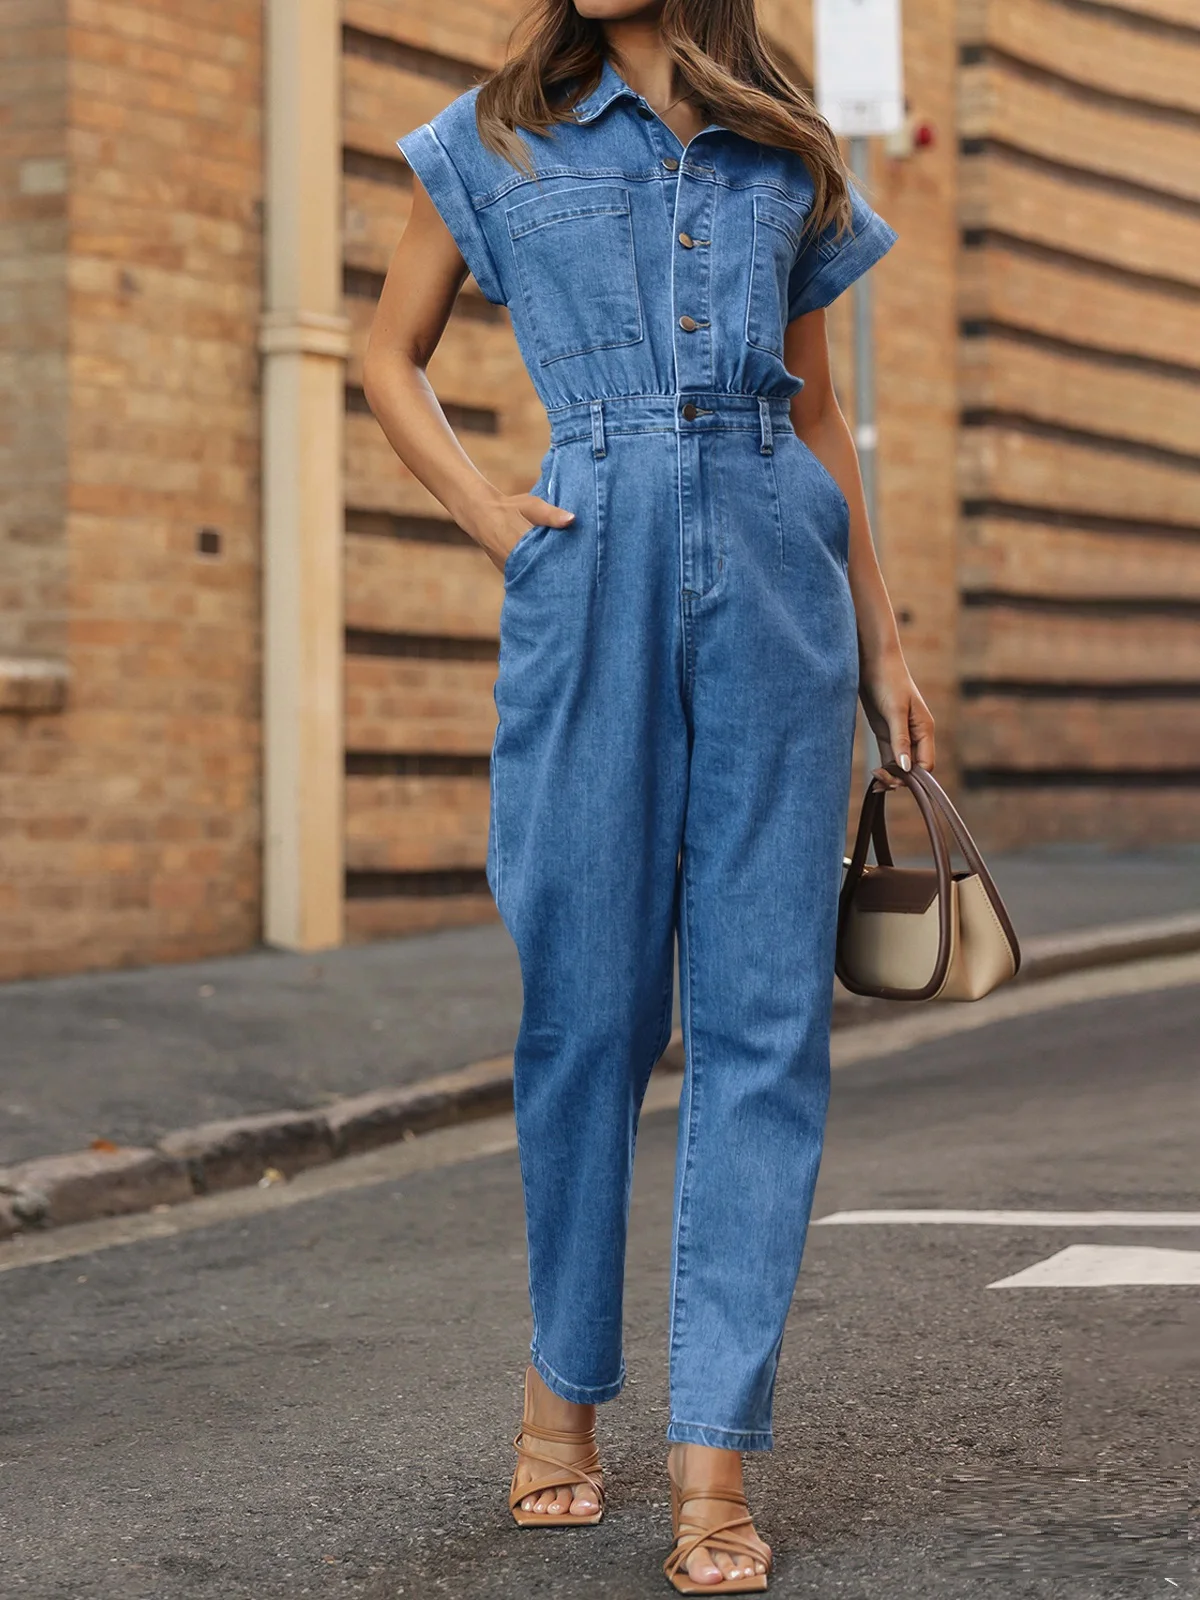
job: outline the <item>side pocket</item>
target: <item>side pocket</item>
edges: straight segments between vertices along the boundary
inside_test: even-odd
[[[848,566],[849,552],[850,508],[844,493],[833,475],[797,434],[797,439],[809,462],[828,490],[832,513],[837,519],[837,536],[836,547],[843,566]]]
[[[503,580],[506,589],[527,570],[548,535],[558,530],[546,524],[536,524],[520,537],[509,553],[504,565]],[[543,469],[536,482],[529,492],[554,503],[556,471],[556,464],[552,456],[543,465]]]

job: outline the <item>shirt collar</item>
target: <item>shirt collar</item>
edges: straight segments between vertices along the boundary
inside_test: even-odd
[[[593,121],[613,102],[622,98],[627,98],[653,111],[648,102],[621,77],[609,59],[604,57],[599,80],[596,86],[576,103],[574,110],[574,118],[578,123],[585,124]],[[712,122],[700,131],[728,131],[723,124]]]
[[[595,88],[577,102],[574,108],[574,119],[581,123],[591,122],[602,113],[611,102],[623,96],[636,100],[643,99],[618,73],[606,56],[602,63],[601,75]]]

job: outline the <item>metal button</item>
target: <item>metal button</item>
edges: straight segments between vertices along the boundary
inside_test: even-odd
[[[678,169],[679,165],[678,159],[671,157],[666,157],[662,159],[662,164],[664,168],[670,171],[674,171]]]
[[[694,403],[688,402],[682,408],[682,416],[689,421],[694,420],[698,413],[698,409]]]
[[[681,245],[689,249],[693,247],[694,241],[690,235],[684,231],[678,234],[678,239]]]
[[[638,114],[645,119],[649,119],[653,118],[655,114],[649,106],[640,103],[637,107]]]
[[[699,325],[697,321],[689,315],[684,314],[679,319],[679,326],[686,331],[690,332],[696,330]]]

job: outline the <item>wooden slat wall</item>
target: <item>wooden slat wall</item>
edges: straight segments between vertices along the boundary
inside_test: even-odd
[[[346,0],[343,63],[346,310],[352,326],[346,417],[346,838],[348,938],[367,939],[487,919],[496,915],[484,878],[489,802],[488,757],[495,726],[494,681],[502,584],[491,564],[445,517],[445,512],[395,457],[361,396],[362,362],[377,295],[411,207],[411,176],[394,140],[438,111],[500,58],[514,15],[493,0],[456,0],[428,9],[399,0]],[[506,311],[489,305],[469,278],[428,373],[453,425],[482,471],[512,491],[533,484],[546,443],[544,415],[520,362]]]
[[[963,228],[960,471],[962,502],[959,757],[977,827],[995,844],[1090,836],[1119,842],[1200,835],[1193,785],[1200,776],[1200,17],[1193,0],[1121,0],[1096,7],[1064,0],[963,0],[960,215]]]
[[[1057,162],[1192,200],[1200,199],[1200,171],[1195,158],[1195,133],[1186,118],[1148,114],[1146,109],[1095,96],[1090,90],[1072,92],[1071,85],[1033,73],[1027,76],[1016,62],[983,62],[963,68],[960,80],[960,133],[964,139],[990,140],[1006,148],[1042,156],[1051,153]]]
[[[1036,67],[1076,85],[1106,92],[1117,101],[1141,100],[1154,107],[1200,111],[1200,32],[1194,14],[1180,18],[1180,26],[1170,29],[1146,26],[1136,7],[1119,3],[1073,4],[1068,0],[963,0],[960,9],[960,39],[968,60],[981,49],[999,52],[1028,67]]]

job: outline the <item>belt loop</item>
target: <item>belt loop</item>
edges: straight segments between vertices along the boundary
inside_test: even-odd
[[[769,399],[760,396],[758,402],[759,406],[761,439],[760,448],[760,453],[768,454],[773,452],[772,426]]]
[[[606,453],[606,448],[603,417],[603,402],[595,399],[591,404],[593,453],[594,457],[603,457]]]

